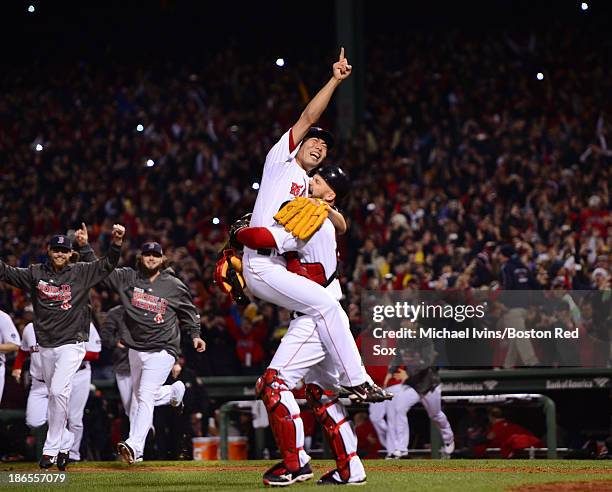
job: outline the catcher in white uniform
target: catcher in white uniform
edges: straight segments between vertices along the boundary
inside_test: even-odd
[[[86,353],[80,366],[72,379],[72,387],[68,404],[68,413],[66,441],[62,446],[69,448],[69,460],[74,461],[80,461],[80,446],[83,434],[83,415],[90,391],[91,381],[91,374],[90,361],[97,360],[101,349],[101,341],[95,326],[90,323],[90,332],[89,339],[85,344]],[[21,381],[22,364],[29,353],[30,357],[30,370],[31,384],[26,407],[26,424],[31,428],[42,427],[47,421],[49,392],[47,386],[44,382],[38,344],[36,340],[33,324],[29,323],[24,329],[20,350],[12,370],[12,374],[17,381]]]
[[[5,368],[6,356],[5,354],[18,351],[21,341],[17,330],[11,318],[7,313],[0,311],[0,404],[1,402],[3,393],[5,378]]]
[[[284,486],[310,479],[313,475],[310,465],[310,457],[304,450],[304,430],[299,407],[291,390],[303,379],[306,385],[307,400],[317,420],[321,424],[336,459],[337,468],[324,475],[318,483],[323,485],[334,484],[363,484],[366,480],[365,470],[357,454],[357,439],[348,419],[345,409],[338,401],[337,388],[340,378],[338,367],[319,336],[316,317],[297,312],[293,314],[293,319],[267,370],[257,383],[256,392],[265,404],[274,435],[284,460],[274,466],[264,474],[264,484],[274,486]],[[338,301],[342,296],[340,285],[336,277],[337,262],[335,229],[330,220],[325,220],[318,231],[307,241],[299,240],[279,226],[272,228],[247,228],[238,232],[237,238],[254,247],[268,247],[276,243],[278,252],[287,256],[287,269],[321,284]],[[313,197],[324,199],[332,204],[335,198],[346,192],[349,186],[348,179],[342,170],[334,165],[322,165],[310,184]]]
[[[244,278],[251,293],[258,298],[285,308],[314,317],[321,341],[340,370],[340,382],[354,397],[363,401],[381,400],[380,388],[371,386],[361,362],[361,358],[350,330],[348,317],[333,294],[320,285],[287,270],[285,258],[272,248],[253,248],[245,247],[242,264]],[[352,68],[347,61],[342,47],[339,59],[333,66],[333,76],[309,103],[294,126],[283,135],[267,154],[258,195],[250,222],[250,227],[268,227],[275,237],[277,246],[283,241],[286,234],[283,228],[275,227],[274,217],[285,203],[297,197],[307,197],[309,183],[308,172],[320,164],[325,158],[334,141],[330,133],[318,127],[310,127],[318,120],[339,84],[350,75]],[[343,233],[346,228],[346,224],[341,214],[329,207],[324,207],[332,223]]]

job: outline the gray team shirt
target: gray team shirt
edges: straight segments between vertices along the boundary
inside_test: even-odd
[[[126,330],[125,322],[124,318],[125,310],[122,305],[118,305],[109,310],[107,314],[106,319],[101,328],[101,338],[104,347],[112,350],[112,360],[115,373],[125,375],[130,375],[130,370],[128,355],[128,347],[121,348],[116,345],[121,339],[121,333]]]
[[[122,305],[125,309],[125,328],[121,330],[120,338],[125,345],[135,350],[147,352],[166,350],[177,358],[180,350],[180,328],[188,330],[192,338],[200,337],[200,316],[187,286],[178,278],[167,271],[162,271],[153,283],[134,268],[118,268],[105,280],[104,285],[111,287],[120,295]],[[84,260],[95,257],[90,247],[84,247],[80,252]]]
[[[31,265],[26,268],[14,268],[0,260],[0,280],[19,288],[30,291],[34,312],[34,332],[39,345],[46,348],[54,348],[70,343],[87,341],[89,337],[89,315],[88,311],[89,290],[107,277],[115,268],[120,258],[120,248],[112,244],[107,256],[90,263],[81,262],[68,265],[57,273],[49,263]]]

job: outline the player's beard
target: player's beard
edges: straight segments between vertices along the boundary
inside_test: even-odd
[[[147,267],[143,264],[141,266],[141,271],[145,277],[151,277],[158,273],[162,269],[162,265],[161,264],[158,266],[152,269]]]

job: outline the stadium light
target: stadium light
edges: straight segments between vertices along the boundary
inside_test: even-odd
[[[143,132],[144,130],[144,126],[142,124],[138,124],[136,128],[137,131],[139,132]]]
[[[544,79],[544,74],[542,72],[538,72],[536,76],[537,79],[541,81],[542,80]]]
[[[216,217],[215,216],[212,220],[212,222],[214,225],[218,225],[220,223],[220,219]]]
[[[152,167],[156,164],[155,163],[152,159],[148,159],[146,163],[146,166],[148,167]]]
[[[34,13],[35,11],[35,6],[33,5],[29,5],[27,10],[28,10],[29,13]]]
[[[35,149],[37,152],[41,152],[43,149],[43,144],[42,146],[39,142],[38,145],[37,143]]]
[[[252,189],[254,190],[258,190],[260,186],[258,182],[254,182],[252,185]]]
[[[584,11],[588,10],[589,6],[588,3],[584,2],[582,2],[581,5],[581,9]]]
[[[283,67],[285,64],[285,62],[283,58],[278,58],[275,63],[279,67]]]

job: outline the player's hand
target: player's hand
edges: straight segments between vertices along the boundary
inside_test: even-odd
[[[119,224],[114,224],[112,230],[112,242],[117,246],[121,246],[122,244],[125,233],[125,227]]]
[[[341,47],[339,58],[337,62],[333,64],[333,77],[337,80],[341,81],[349,77],[352,71],[352,66],[348,62],[344,54],[344,47]]]
[[[75,241],[77,245],[81,248],[87,245],[88,241],[88,231],[86,226],[85,223],[82,223],[80,228],[75,231]]]
[[[121,341],[117,341],[116,346],[117,348],[121,349],[125,349],[126,347]]]
[[[198,337],[193,339],[193,345],[197,352],[204,352],[206,349],[206,344],[204,340]]]
[[[21,382],[21,376],[22,370],[20,369],[13,369],[11,373],[12,377],[16,380],[17,384]]]
[[[404,383],[409,377],[405,369],[399,368],[393,375],[395,379],[397,379],[402,383]]]
[[[385,380],[383,382],[383,388],[386,388],[390,381],[392,376],[390,373],[387,373],[385,376]]]
[[[179,363],[175,363],[172,368],[171,373],[172,377],[175,379],[177,379],[180,374],[182,370],[182,367]]]

